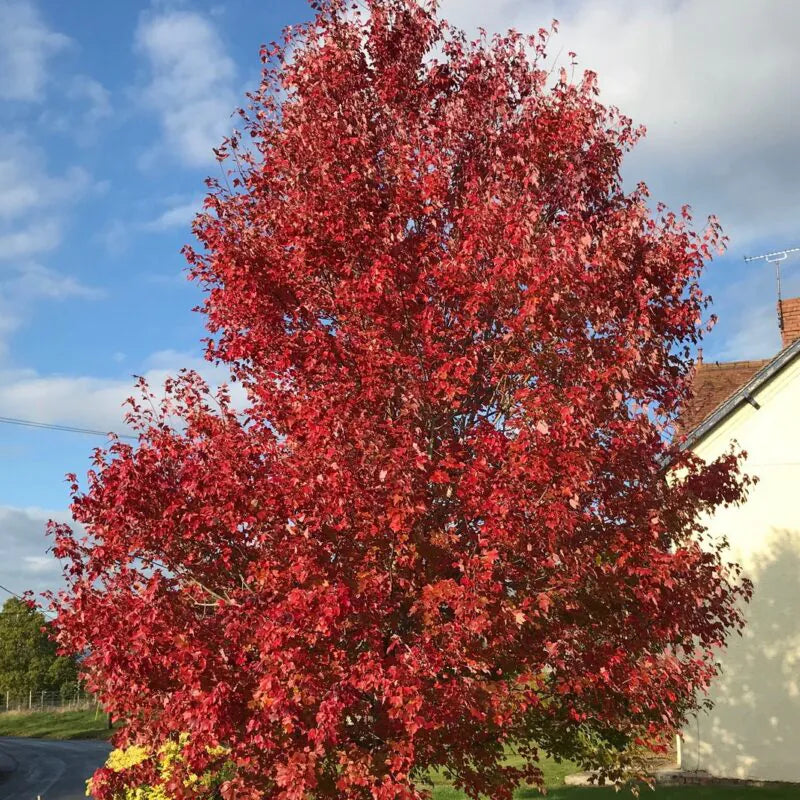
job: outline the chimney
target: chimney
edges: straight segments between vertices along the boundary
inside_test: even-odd
[[[782,347],[785,348],[800,339],[800,297],[788,299],[783,299],[778,302],[778,316],[782,339]]]

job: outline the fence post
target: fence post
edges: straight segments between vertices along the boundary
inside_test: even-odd
[[[9,710],[9,706],[10,694],[8,690],[6,693],[6,710],[7,712]]]
[[[29,690],[29,710],[32,710],[32,690],[33,689]]]
[[[41,694],[41,710],[44,711],[45,697],[45,691],[43,690]]]

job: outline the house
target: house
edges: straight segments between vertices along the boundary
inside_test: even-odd
[[[732,636],[720,658],[722,672],[711,689],[714,708],[697,716],[683,733],[679,756],[682,770],[703,770],[716,777],[800,782],[800,297],[779,302],[778,313],[783,348],[772,360],[725,363],[698,363],[695,379],[696,394],[682,421],[687,437],[684,445],[708,461],[718,457],[734,439],[748,453],[744,471],[760,478],[743,506],[719,509],[707,522],[710,533],[727,536],[731,558],[741,564],[754,584],[754,597],[745,612],[748,622],[742,637]]]

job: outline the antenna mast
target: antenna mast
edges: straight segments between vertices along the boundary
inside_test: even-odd
[[[789,254],[800,252],[800,247],[794,247],[783,250],[780,250],[755,256],[745,256],[744,261],[748,263],[759,260],[762,260],[775,265],[777,288],[778,306],[778,313],[780,330],[783,331],[782,289],[781,282],[781,263],[788,258]]]

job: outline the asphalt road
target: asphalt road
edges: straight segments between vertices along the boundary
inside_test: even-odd
[[[0,737],[0,768],[14,767],[12,772],[0,772],[0,800],[36,800],[37,796],[44,800],[85,800],[85,782],[104,762],[110,749],[109,743],[97,741],[57,741],[4,737]]]

